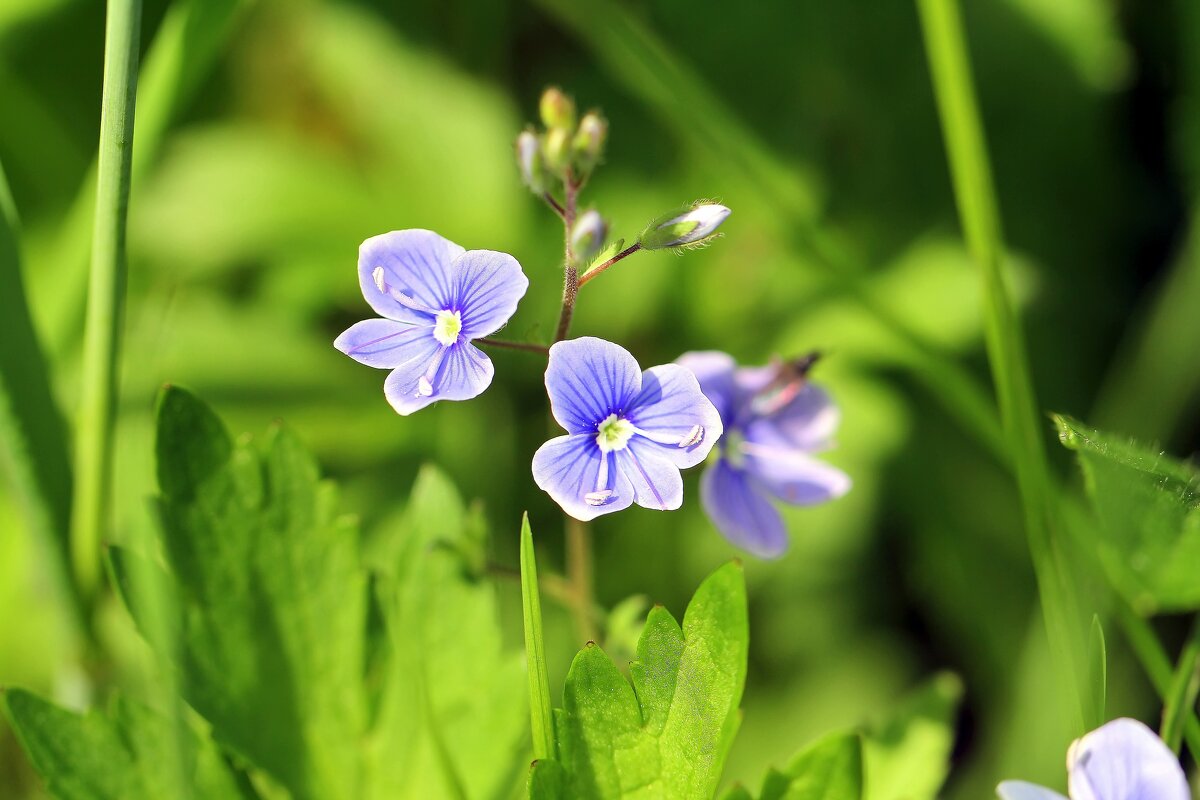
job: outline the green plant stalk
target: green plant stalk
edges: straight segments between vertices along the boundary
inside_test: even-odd
[[[1117,600],[1116,611],[1125,637],[1155,690],[1166,704],[1169,700],[1172,680],[1172,666],[1158,638],[1145,620],[1134,612],[1124,600]],[[1183,713],[1183,737],[1195,759],[1200,752],[1200,723],[1194,714]]]
[[[1094,716],[1078,676],[1083,675],[1082,644],[1069,578],[1057,549],[1058,510],[1053,495],[1036,400],[1029,371],[1023,333],[1011,301],[1004,273],[1005,248],[981,122],[979,116],[957,0],[919,0],[918,6],[960,219],[970,252],[980,268],[983,281],[986,344],[1002,420],[1022,502],[1026,532],[1052,651],[1059,669],[1077,699],[1077,723]]]
[[[552,709],[545,655],[543,629],[535,554],[527,512],[523,517],[520,544],[520,563],[524,633],[528,674],[533,753],[535,760],[557,757],[556,743],[553,724]]]
[[[1185,721],[1193,718],[1192,711],[1195,707],[1198,692],[1200,692],[1200,614],[1194,620],[1188,637],[1183,647],[1164,700],[1164,708],[1160,734],[1161,738],[1174,752],[1179,753]],[[1198,755],[1193,749],[1193,757]]]
[[[97,187],[85,331],[80,403],[76,438],[75,477],[71,531],[72,562],[79,589],[86,595],[95,592],[100,576],[101,555],[99,549],[108,520],[111,481],[113,424],[125,285],[125,238],[132,154],[133,126],[142,0],[110,0],[107,12],[101,122],[98,156]]]

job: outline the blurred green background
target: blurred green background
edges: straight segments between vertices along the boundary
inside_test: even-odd
[[[369,313],[354,276],[357,243],[387,229],[429,227],[467,247],[513,252],[533,283],[506,336],[543,341],[551,336],[561,289],[559,222],[520,186],[510,147],[547,84],[558,84],[611,121],[607,160],[584,194],[627,237],[660,212],[702,196],[734,208],[722,241],[697,254],[641,253],[584,289],[573,332],[618,340],[649,366],[691,349],[725,349],[747,364],[818,348],[829,353],[816,375],[843,406],[843,428],[831,460],[854,476],[854,491],[827,507],[789,512],[793,549],[776,563],[749,562],[752,643],[744,723],[726,776],[752,781],[820,732],[875,719],[931,672],[949,668],[967,687],[948,798],[984,798],[1003,776],[1059,782],[1069,726],[1059,719],[1016,494],[1000,458],[982,341],[978,275],[962,248],[916,13],[910,2],[860,3],[766,0],[746,4],[495,0],[385,3],[269,0],[180,4],[146,0],[129,239],[129,294],[119,417],[114,540],[137,540],[149,524],[154,392],[166,381],[196,390],[240,433],[286,419],[344,489],[343,508],[361,516],[366,533],[401,507],[420,463],[436,462],[487,509],[497,562],[515,565],[519,512],[529,509],[547,568],[561,566],[561,514],[532,484],[528,461],[549,432],[538,357],[493,351],[498,379],[483,397],[398,418],[382,398],[383,373],[354,364],[330,346],[336,333]],[[1200,146],[1200,8],[1190,2],[971,0],[963,8],[1041,405],[1188,455],[1200,439],[1195,390],[1200,376],[1200,259],[1192,243]],[[77,387],[103,38],[103,4],[73,0],[6,0],[0,7],[0,153],[21,219],[27,290],[61,403],[70,419]],[[79,706],[117,683],[136,689],[145,657],[115,601],[101,606],[99,630],[113,658],[85,667],[45,550],[0,486],[0,685],[22,685]],[[702,577],[736,554],[704,519],[692,473],[684,510],[668,515],[636,509],[596,522],[598,599],[609,607],[636,593],[679,612]],[[1153,719],[1158,706],[1115,633],[1110,634],[1110,711]],[[7,730],[0,728],[0,797],[39,797],[37,783]],[[577,639],[565,613],[546,607],[556,697]],[[503,591],[511,642],[520,642],[516,584]],[[1168,643],[1183,631],[1169,618],[1159,622]],[[1064,477],[1071,476],[1067,455],[1051,449]]]

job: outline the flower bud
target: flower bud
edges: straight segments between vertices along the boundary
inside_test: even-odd
[[[545,135],[543,145],[543,152],[546,164],[552,172],[562,174],[570,164],[570,133],[564,128],[551,128]]]
[[[545,165],[538,136],[532,130],[525,130],[518,135],[515,146],[517,161],[523,183],[535,194],[542,194],[546,189],[546,174]]]
[[[589,111],[582,119],[573,142],[573,146],[575,161],[581,173],[590,172],[600,160],[607,137],[608,122],[596,111]]]
[[[585,263],[595,256],[603,246],[607,235],[607,224],[596,210],[592,209],[583,213],[577,220],[572,230],[571,237],[572,251],[577,262]]]
[[[649,250],[703,245],[716,236],[717,229],[731,213],[730,209],[720,204],[699,202],[682,212],[671,212],[650,223],[638,239],[642,248]]]
[[[557,87],[549,87],[542,95],[539,106],[540,114],[546,129],[563,129],[569,131],[573,129],[575,124],[575,107],[573,101],[568,97]]]

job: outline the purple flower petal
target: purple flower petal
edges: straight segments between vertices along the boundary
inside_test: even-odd
[[[813,384],[806,384],[785,406],[767,416],[749,416],[744,423],[744,432],[748,440],[769,446],[795,448],[808,452],[820,452],[832,447],[832,439],[840,420],[840,412],[825,391]]]
[[[358,266],[361,290],[368,303],[381,316],[400,321],[429,322],[429,315],[413,309],[413,305],[438,310],[449,308],[453,297],[454,274],[451,268],[453,261],[465,252],[462,247],[428,230],[410,229],[383,234],[366,239],[360,247]]]
[[[1073,800],[1190,800],[1190,791],[1178,759],[1152,731],[1140,722],[1130,719],[1117,719],[1086,735],[1073,744],[1068,755],[1068,766],[1070,793]]]
[[[573,434],[552,439],[543,444],[533,456],[532,470],[535,483],[552,497],[567,514],[581,521],[588,521],[598,516],[627,508],[634,501],[634,491],[628,479],[616,466],[613,452],[603,456],[592,434]]]
[[[468,342],[444,347],[430,336],[412,344],[410,350],[411,357],[395,367],[385,381],[385,396],[399,414],[408,415],[439,400],[467,400],[479,395],[490,385],[495,371],[489,357]]]
[[[735,360],[728,354],[718,351],[694,351],[683,354],[675,362],[691,370],[696,377],[703,393],[713,404],[726,425],[731,424],[735,400],[734,374],[736,366]]]
[[[377,368],[395,368],[413,356],[412,345],[420,340],[432,337],[429,325],[416,325],[385,319],[370,319],[356,323],[340,335],[333,344],[336,348],[360,363]]]
[[[682,505],[683,485],[679,467],[664,456],[664,448],[635,435],[630,441],[627,447],[614,453],[620,470],[632,485],[635,503],[643,507],[655,510],[676,510]]]
[[[726,459],[721,459],[705,471],[701,481],[701,499],[705,511],[725,538],[733,544],[761,558],[775,558],[787,550],[788,540],[782,517],[770,502],[767,494],[759,488],[746,473],[733,467]]]
[[[468,339],[486,336],[502,328],[516,310],[518,303],[527,290],[529,282],[516,259],[505,253],[487,250],[472,250],[464,253],[453,263],[454,281],[453,307],[460,311],[463,325],[461,335]]]
[[[812,505],[840,497],[851,488],[851,480],[844,472],[800,451],[768,448],[745,441],[739,451],[744,461],[744,469],[758,480],[764,488],[780,500],[793,505]]]
[[[551,347],[545,381],[554,418],[568,433],[596,433],[598,424],[611,414],[625,410],[641,388],[641,371],[634,357],[622,347],[596,337],[584,337],[557,343]]]
[[[997,793],[1001,800],[1068,800],[1060,794],[1033,784],[1017,781],[1007,781],[1000,784],[997,788]]]
[[[637,438],[679,468],[688,468],[700,463],[706,458],[723,431],[720,415],[701,389],[692,371],[678,364],[651,367],[642,373],[642,388],[630,405],[627,417],[645,438]]]

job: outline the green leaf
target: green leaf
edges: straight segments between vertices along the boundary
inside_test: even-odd
[[[235,775],[210,741],[202,738],[184,723],[176,724],[150,709],[117,696],[107,715],[94,710],[83,716],[65,710],[30,693],[15,689],[4,694],[4,708],[22,745],[52,795],[60,800],[123,800],[127,798],[162,797],[222,800],[255,797],[254,793]],[[182,731],[184,764],[175,763],[172,753],[176,731]]]
[[[436,469],[422,468],[403,519],[376,543],[375,562],[380,572],[378,597],[388,635],[389,648],[379,722],[371,738],[371,758],[367,797],[385,799],[438,797],[487,798],[510,795],[519,781],[528,748],[527,682],[521,653],[503,648],[494,585],[472,570],[471,550],[479,546],[480,526],[477,513],[468,512],[450,481]]]
[[[556,718],[561,763],[565,773],[566,798],[672,797],[712,797],[739,722],[738,707],[745,679],[748,637],[745,585],[740,565],[734,562],[714,572],[698,589],[685,614],[682,629],[663,607],[652,609],[638,645],[638,660],[630,665],[632,685],[597,645],[589,644],[576,656],[567,678],[563,708]]]
[[[858,734],[832,734],[820,740],[797,755],[784,771],[770,770],[763,785],[759,800],[859,800],[863,797],[864,785],[862,744]]]
[[[64,423],[52,393],[49,374],[27,304],[16,234],[16,216],[3,170],[0,165],[0,340],[4,343],[0,350],[0,462],[11,477],[32,529],[54,545],[50,550],[59,556],[59,574],[69,587],[68,521],[71,493],[71,475]]]
[[[1091,502],[1100,523],[1095,534],[1101,557],[1118,590],[1142,613],[1200,609],[1200,581],[1195,580],[1200,568],[1200,473],[1193,466],[1138,446],[1123,438],[1096,431],[1066,416],[1055,416],[1062,444],[1076,452]]]
[[[527,513],[523,516],[520,543],[520,555],[522,602],[534,758],[539,759],[555,758],[557,753],[554,736],[552,706],[550,699],[536,563],[531,530]]]
[[[164,556],[176,581],[181,618],[177,650],[143,618],[138,620],[152,646],[179,664],[181,693],[212,725],[214,737],[235,753],[275,776],[297,798],[359,797],[358,744],[366,723],[362,686],[365,595],[354,525],[336,517],[334,489],[320,481],[315,464],[293,436],[279,426],[270,430],[260,447],[245,439],[234,444],[216,415],[188,392],[168,387],[160,396],[156,448]],[[139,604],[128,602],[136,618]],[[123,574],[119,557],[113,571]]]
[[[1089,637],[1088,654],[1088,683],[1091,693],[1091,702],[1092,718],[1085,722],[1089,730],[1097,729],[1107,721],[1105,710],[1107,693],[1107,658],[1104,632],[1098,615],[1094,615]]]
[[[954,741],[954,721],[963,690],[960,680],[952,674],[944,673],[935,677],[903,701],[886,721],[869,732],[864,741],[867,782],[866,800],[935,800],[949,772],[951,753]]]

